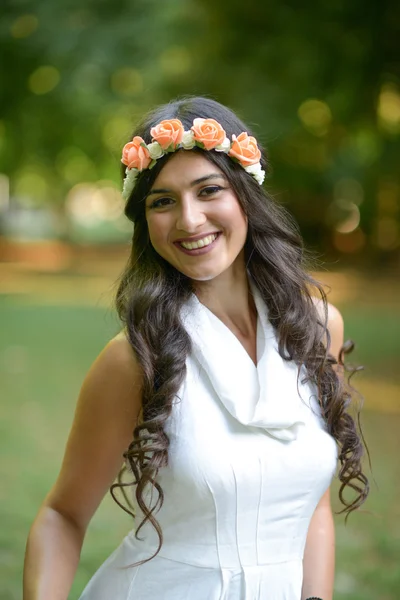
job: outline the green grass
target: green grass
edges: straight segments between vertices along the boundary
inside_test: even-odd
[[[365,365],[366,375],[376,377],[380,379],[388,378],[400,384],[399,358],[400,354],[400,311],[393,308],[348,305],[340,307],[345,323],[345,339],[352,339],[355,344],[354,352],[348,356],[348,362]]]
[[[400,446],[398,434],[400,426],[400,415],[384,415],[377,412],[365,412],[362,419],[364,432],[372,458],[372,473],[366,468],[371,487],[370,495],[362,510],[350,515],[346,525],[343,516],[336,516],[337,554],[336,583],[336,598],[347,600],[390,600],[398,599],[400,587],[400,569],[399,565],[400,547],[400,512],[398,502],[400,487],[398,460]],[[339,485],[335,479],[332,489],[335,509],[341,507],[335,496]]]
[[[3,492],[2,505],[3,525],[0,530],[2,554],[2,589],[0,596],[1,600],[12,600],[21,598],[21,570],[26,537],[31,523],[44,496],[54,481],[60,464],[68,431],[73,415],[75,401],[83,378],[91,363],[104,345],[118,330],[117,321],[111,313],[99,308],[55,307],[32,306],[16,303],[13,298],[3,299],[1,305],[0,377],[2,392],[2,432],[0,439],[2,454],[6,458],[3,462],[2,483]],[[129,521],[111,499],[106,499],[90,530],[71,598],[77,597],[96,565],[103,560],[129,527]]]
[[[22,563],[26,538],[31,523],[42,500],[57,474],[80,385],[89,366],[103,346],[118,330],[118,324],[111,311],[93,307],[36,306],[21,302],[11,296],[0,299],[0,371],[3,422],[0,443],[5,460],[2,469],[2,507],[3,523],[0,533],[2,566],[0,599],[15,600],[21,598]],[[336,598],[343,600],[391,600],[399,597],[400,573],[398,562],[400,543],[399,474],[398,470],[400,415],[386,415],[367,411],[364,415],[364,428],[372,456],[375,481],[365,511],[351,516],[345,528],[343,517],[337,517],[337,563]],[[400,355],[400,326],[396,314],[349,306],[343,309],[346,323],[346,336],[357,340],[358,348],[353,361],[367,364],[369,376],[399,378],[394,368],[395,357]],[[85,543],[81,562],[70,598],[75,600],[91,575],[118,543],[131,525],[128,517],[107,497],[92,522]]]

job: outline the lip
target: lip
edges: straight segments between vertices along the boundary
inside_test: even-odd
[[[196,235],[196,236],[181,238],[177,239],[172,243],[188,242],[188,243],[197,241],[211,235],[219,234],[221,232],[219,231],[212,231],[214,232],[210,232]]]

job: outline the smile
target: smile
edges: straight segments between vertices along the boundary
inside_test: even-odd
[[[200,255],[207,254],[212,251],[218,242],[222,232],[217,232],[206,236],[197,240],[189,242],[179,241],[181,242],[174,242],[174,245],[183,253],[187,255],[192,257],[196,257]]]
[[[191,242],[179,242],[180,245],[184,248],[188,250],[191,250],[205,247],[209,245],[216,239],[218,234],[212,234],[210,235],[195,241]]]

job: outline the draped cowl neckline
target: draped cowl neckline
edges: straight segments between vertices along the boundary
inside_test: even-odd
[[[298,366],[292,361],[286,361],[279,355],[277,338],[273,327],[268,318],[268,309],[254,282],[249,277],[249,285],[254,298],[257,311],[257,366],[252,360],[243,346],[234,333],[193,294],[182,310],[182,321],[192,341],[192,354],[206,373],[218,397],[230,414],[243,425],[264,429],[274,438],[284,441],[291,441],[296,439],[300,428],[305,425],[303,400],[309,399],[298,395],[303,389],[310,397],[310,387],[301,384],[301,376],[297,382]]]

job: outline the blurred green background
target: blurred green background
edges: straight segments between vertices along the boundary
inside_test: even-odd
[[[0,93],[0,371],[2,426],[0,441],[2,456],[1,600],[18,600],[21,596],[21,572],[26,537],[32,520],[58,470],[80,385],[91,362],[119,327],[112,305],[113,290],[128,254],[131,225],[124,220],[119,177],[120,151],[142,111],[181,94],[206,94],[232,107],[254,130],[259,140],[267,147],[272,168],[265,186],[298,219],[307,247],[314,251],[318,260],[316,276],[327,286],[329,300],[339,307],[345,319],[345,336],[357,342],[350,362],[366,367],[353,381],[364,397],[363,424],[372,459],[371,495],[362,512],[351,516],[346,527],[342,516],[337,517],[337,560],[335,598],[342,600],[393,600],[400,597],[400,509],[399,505],[400,355],[400,183],[399,179],[400,147],[400,4],[396,1],[329,0],[293,2],[182,0],[78,0],[3,0],[0,24],[0,62],[2,77]],[[110,498],[106,498],[91,524],[71,598],[77,598],[87,580],[132,525]]]

